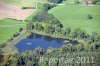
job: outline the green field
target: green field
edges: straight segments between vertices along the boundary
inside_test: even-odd
[[[19,28],[22,27],[22,28],[25,27],[25,23],[23,23],[23,22],[10,19],[4,19],[0,20],[0,44],[6,42],[14,33],[18,32]]]
[[[73,29],[78,28],[82,28],[80,29],[85,30],[90,33],[93,31],[100,32],[100,6],[94,5],[89,6],[81,5],[67,5],[65,6],[58,6],[50,10],[49,13],[53,14],[56,18],[60,20],[64,26],[64,28],[69,27],[71,27]],[[88,19],[87,16],[89,14],[91,14],[93,18],[94,19]]]

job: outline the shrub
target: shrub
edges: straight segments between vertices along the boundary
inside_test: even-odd
[[[89,13],[87,16],[88,19],[92,19],[93,18]]]

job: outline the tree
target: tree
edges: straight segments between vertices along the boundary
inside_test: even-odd
[[[76,0],[75,3],[75,4],[79,4],[80,3],[79,0]]]
[[[48,26],[48,24],[44,23],[42,24],[44,25],[42,25],[44,29],[45,32]]]
[[[58,3],[56,4],[61,3],[62,3],[63,0],[47,0],[50,1],[52,3]]]
[[[43,48],[39,47],[34,50],[37,54],[38,55],[43,55],[45,51],[44,50]]]
[[[91,0],[92,4],[95,4],[100,1],[100,0]]]
[[[54,48],[50,47],[49,47],[46,52],[48,54],[49,54],[54,51]]]
[[[67,50],[66,46],[62,46],[60,49],[60,50],[62,53],[62,54],[66,52]]]
[[[27,21],[26,24],[26,29],[30,34],[31,32],[31,31],[33,28],[33,22]]]
[[[71,35],[73,35],[70,37],[75,38],[80,34],[81,30],[82,29],[78,28],[74,30]]]
[[[71,31],[71,28],[69,27],[67,28],[66,29],[66,34],[69,35]]]
[[[34,62],[28,60],[26,63],[26,66],[33,66],[33,64]]]
[[[38,24],[38,29],[39,31],[43,30],[42,24]]]
[[[63,27],[61,23],[58,19],[54,18],[55,19],[50,20],[50,24],[55,25],[53,26],[57,25],[55,26],[60,27],[62,28]]]
[[[53,34],[55,30],[54,26],[53,28],[52,25],[48,25],[48,26],[45,32],[49,34]]]
[[[41,11],[39,12],[34,16],[32,20],[35,22],[43,22],[47,23],[51,20],[55,18],[52,14],[48,14],[48,12],[46,11]]]
[[[88,19],[92,19],[93,18],[92,15],[88,14],[87,17]]]
[[[60,33],[64,36],[66,36],[66,31],[65,30],[61,30],[61,32]]]
[[[77,52],[80,52],[84,50],[83,44],[80,44],[76,45]]]
[[[46,11],[42,11],[38,12],[33,18],[33,21],[36,22],[36,21],[41,22],[43,22],[48,14]]]
[[[54,35],[55,34],[57,34],[61,32],[61,28],[59,27],[55,27]]]
[[[19,28],[19,32],[21,32],[23,29],[24,28]]]
[[[34,29],[37,30],[38,30],[38,24],[37,22],[34,26]]]
[[[37,23],[35,24],[34,25],[34,29],[38,30],[39,31],[44,31],[44,27],[41,25],[43,24]]]
[[[0,48],[0,63],[2,61],[3,55],[2,56],[3,53]]]
[[[43,10],[46,11],[47,11],[56,6],[57,5],[45,4],[43,6]]]
[[[13,34],[13,37],[16,37],[20,35],[20,34],[16,32],[17,33]]]

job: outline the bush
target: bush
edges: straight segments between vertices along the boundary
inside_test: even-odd
[[[42,11],[38,12],[33,18],[33,21],[36,22],[36,21],[41,22],[43,22],[48,21],[46,20],[49,15],[48,16],[48,12],[44,11]]]
[[[74,4],[79,4],[80,2],[78,0],[74,2],[76,3]]]
[[[43,9],[45,11],[49,10],[57,5],[44,4]]]
[[[93,18],[89,13],[87,16],[88,19],[92,19]]]
[[[19,28],[19,32],[21,32],[23,29],[24,28]]]
[[[57,3],[62,3],[63,0],[47,0],[52,3],[56,3],[59,4]]]

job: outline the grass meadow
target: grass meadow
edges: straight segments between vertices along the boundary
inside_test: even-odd
[[[10,19],[1,19],[0,22],[0,44],[5,42],[11,37],[12,37],[13,34],[19,31],[19,28],[23,27],[22,28],[24,27],[25,29],[25,23],[23,23],[23,22]]]
[[[100,23],[100,6],[96,5],[87,6],[85,5],[67,5],[65,6],[58,6],[50,10],[49,13],[53,14],[56,18],[60,20],[64,26],[64,29],[68,28],[66,27],[71,27],[73,29],[78,28],[82,28],[80,29],[85,30],[89,33],[91,33],[93,31],[99,32],[100,34],[100,25],[99,27]],[[89,13],[93,18],[92,19],[88,19],[87,16]]]

